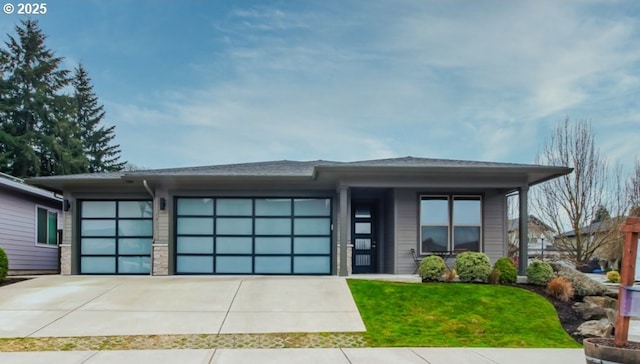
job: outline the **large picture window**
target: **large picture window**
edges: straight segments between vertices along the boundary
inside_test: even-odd
[[[58,213],[41,207],[36,207],[36,243],[38,244],[52,246],[57,246],[57,227]]]
[[[420,254],[426,254],[436,251],[480,251],[481,243],[482,200],[480,196],[421,196],[420,203]]]

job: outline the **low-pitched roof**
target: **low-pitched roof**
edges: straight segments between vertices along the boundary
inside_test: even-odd
[[[537,225],[541,226],[547,230],[551,231],[555,230],[553,228],[543,222],[539,219],[533,215],[529,215],[528,219],[528,223],[533,223]],[[510,232],[514,231],[519,228],[519,218],[515,218],[513,219],[509,219],[508,222],[508,232]]]
[[[7,189],[29,195],[39,197],[41,197],[54,201],[62,202],[62,198],[53,193],[49,191],[26,184],[23,180],[0,172],[0,186]]]
[[[26,182],[60,191],[63,183],[88,182],[100,180],[117,180],[121,179],[134,180],[163,178],[264,178],[314,179],[319,172],[353,173],[366,172],[374,173],[381,172],[419,172],[426,171],[430,172],[503,173],[523,173],[527,175],[529,185],[540,183],[559,176],[570,173],[572,169],[564,167],[523,164],[472,161],[440,159],[407,157],[347,162],[341,162],[321,160],[309,161],[295,161],[287,160],[204,166],[131,171],[123,172],[69,175],[32,178]]]

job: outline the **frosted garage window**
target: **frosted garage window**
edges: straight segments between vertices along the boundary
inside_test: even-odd
[[[118,204],[118,218],[153,218],[153,209],[151,201],[120,201]]]
[[[84,218],[116,218],[116,201],[81,201],[81,216]]]
[[[81,240],[81,254],[90,255],[112,255],[116,254],[116,240],[112,238],[105,239],[99,238],[85,238]]]
[[[255,257],[255,273],[262,274],[291,274],[291,257]]]
[[[252,273],[252,257],[246,257],[242,256],[238,257],[232,256],[216,256],[216,273],[232,273],[239,274]]]
[[[208,216],[213,214],[214,210],[213,205],[214,207],[213,199],[207,198],[181,198],[177,200],[177,211],[178,215],[186,216],[203,215]]]
[[[291,235],[291,218],[255,218],[255,235]]]
[[[326,235],[330,234],[330,219],[326,218],[296,218],[294,222],[294,235]]]
[[[255,237],[255,254],[291,254],[291,237]]]
[[[252,238],[248,237],[216,237],[216,254],[252,254]]]
[[[294,216],[330,216],[330,208],[331,204],[329,199],[294,199]]]
[[[119,220],[118,225],[118,236],[151,236],[153,233],[153,224],[152,220]]]
[[[177,219],[177,234],[211,235],[213,234],[213,218],[187,218],[181,217]]]
[[[295,256],[294,259],[294,273],[319,274],[326,274],[330,273],[330,257],[315,257]]]
[[[142,257],[124,257],[120,256],[122,257],[118,257],[118,272],[121,273],[135,274],[146,273],[150,272],[150,256]]]
[[[330,254],[330,237],[296,237],[294,240],[294,254]]]
[[[122,238],[118,240],[118,246],[119,254],[138,255],[151,255],[151,248],[152,240],[148,238]]]
[[[196,254],[213,254],[214,250],[214,241],[213,237],[193,237],[181,236],[177,238],[177,253]]]
[[[252,218],[216,218],[216,233],[219,235],[251,235],[253,231],[252,226]]]
[[[184,273],[213,273],[213,258],[210,256],[177,256],[177,270]]]
[[[81,269],[82,273],[89,274],[111,274],[116,273],[116,262],[115,257],[81,257]]]
[[[291,199],[256,199],[255,202],[256,216],[291,216]]]
[[[116,224],[115,220],[83,220],[81,223],[81,236],[116,236]]]
[[[216,214],[219,216],[248,216],[252,215],[252,199],[217,199],[216,204]]]

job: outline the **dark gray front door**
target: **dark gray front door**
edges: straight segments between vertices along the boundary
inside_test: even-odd
[[[353,244],[352,261],[352,269],[353,273],[376,273],[376,250],[377,252],[375,217],[375,205],[370,202],[354,202],[352,212],[352,240]]]

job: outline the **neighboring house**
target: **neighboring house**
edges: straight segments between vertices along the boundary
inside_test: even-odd
[[[55,273],[59,270],[58,226],[61,226],[61,216],[62,198],[50,192],[26,184],[20,179],[0,173],[0,245],[8,255],[9,263],[9,274]]]
[[[553,243],[554,240],[555,230],[533,215],[529,215],[528,220],[528,250],[530,255],[542,255],[546,252],[551,253],[555,250]],[[508,241],[510,245],[510,250],[517,253],[519,241],[519,218],[508,219]]]
[[[580,234],[587,239],[587,244],[594,245],[594,248],[589,247],[593,252],[593,259],[606,260],[610,266],[617,267],[621,259],[622,251],[622,245],[623,241],[622,234],[619,230],[620,225],[626,220],[626,216],[620,216],[593,222],[585,227],[580,228]],[[577,233],[573,230],[562,233],[556,236],[556,238],[565,237],[570,241],[570,245],[576,246]]]
[[[62,274],[320,274],[324,275],[362,273],[410,274],[416,270],[412,249],[422,256],[438,251],[461,249],[486,252],[493,261],[507,254],[507,228],[506,195],[515,190],[527,191],[529,186],[572,172],[570,168],[519,164],[461,161],[406,157],[402,158],[347,162],[315,161],[279,161],[211,166],[32,178],[29,183],[63,194],[68,210],[64,212],[64,239],[62,246]]]

